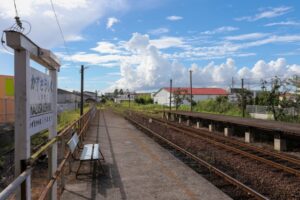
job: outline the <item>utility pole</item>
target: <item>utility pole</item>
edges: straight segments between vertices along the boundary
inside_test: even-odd
[[[125,95],[127,92],[127,96],[129,101],[128,100],[129,105],[128,103],[129,106],[129,110],[130,108],[130,102],[131,104],[130,100],[131,96],[130,98],[130,92],[127,88]]]
[[[172,99],[172,79],[170,79],[170,94],[169,105],[169,109],[171,112],[172,107],[171,109]]]
[[[192,97],[193,99],[192,90],[192,70],[188,71],[190,72],[190,109],[191,113],[193,111],[192,102],[193,104],[193,100]]]
[[[83,97],[84,83],[84,65],[81,65],[81,71],[80,69],[81,75],[81,97],[80,112],[80,116],[84,115],[83,114]]]
[[[97,90],[95,90],[95,101],[97,104]]]
[[[245,115],[245,104],[244,89],[244,80],[242,77],[241,81],[242,95],[242,116],[244,119]]]

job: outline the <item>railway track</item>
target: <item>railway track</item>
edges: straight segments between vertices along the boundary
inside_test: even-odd
[[[268,165],[272,167],[283,171],[287,173],[295,175],[300,177],[300,159],[294,158],[283,153],[279,153],[267,150],[247,144],[243,142],[215,134],[202,129],[197,129],[180,124],[160,119],[154,118],[152,120],[160,124],[169,126],[168,128],[205,141],[213,145],[226,150],[230,152],[237,153],[248,158],[261,162]],[[146,117],[145,115],[141,115],[139,116]]]
[[[133,117],[129,115],[124,117],[140,128],[149,133],[157,139],[165,143],[176,150],[193,160],[198,164],[199,164],[203,167],[207,168],[210,172],[212,172],[219,177],[221,177],[226,183],[234,186],[240,189],[253,198],[258,199],[268,199],[268,198],[256,191],[244,184],[238,180],[227,174],[222,171],[214,166],[210,164],[196,155],[177,145],[176,144],[157,133],[152,130],[143,124],[134,119],[133,118]],[[149,116],[148,118],[145,119],[149,119]]]

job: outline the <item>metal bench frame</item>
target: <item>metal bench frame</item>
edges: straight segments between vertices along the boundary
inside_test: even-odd
[[[101,161],[105,162],[104,156],[103,155],[100,149],[100,145],[98,144],[82,144],[78,136],[77,132],[74,132],[73,136],[71,138],[67,143],[71,152],[71,157],[72,155],[73,160],[79,161],[79,165],[76,171],[76,179],[79,174],[79,172],[82,162],[89,161],[92,165],[93,161],[97,161],[100,167],[102,172],[104,173],[104,171]],[[70,159],[69,161],[69,166],[70,172],[72,172],[71,167]],[[83,149],[82,150],[81,153],[79,149]],[[77,156],[80,152],[80,155],[79,157]],[[92,167],[90,165],[90,171]]]

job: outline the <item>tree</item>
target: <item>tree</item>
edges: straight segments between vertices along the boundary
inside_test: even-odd
[[[178,89],[174,91],[173,94],[173,101],[175,105],[176,111],[180,106],[181,105],[182,105],[184,100],[186,99],[187,90],[183,89]]]
[[[186,95],[185,99],[190,103],[191,102],[191,98],[190,95]],[[195,106],[197,104],[193,99],[194,94],[193,96],[192,94],[192,106]]]
[[[123,95],[124,94],[123,89],[120,89],[119,92],[120,95]]]
[[[247,104],[248,105],[252,105],[253,103],[253,94],[250,90],[244,89],[240,89],[237,93],[237,97],[238,107],[239,105],[240,109],[243,109],[243,106],[245,110]]]
[[[107,96],[103,95],[101,95],[101,99],[100,103],[106,104],[104,103],[106,103],[108,99]]]
[[[114,92],[114,97],[117,97],[119,93],[118,89],[115,89]]]
[[[145,95],[139,95],[135,98],[135,102],[139,104],[143,104],[144,105],[149,104],[153,104],[153,98],[152,100],[151,95],[147,94],[143,94]]]
[[[266,106],[268,105],[268,101],[269,93],[271,92],[267,91],[263,90],[265,91],[263,91],[259,93],[258,94],[255,99],[255,104],[257,105]]]
[[[278,121],[278,120],[285,121],[287,118],[288,113],[286,113],[286,109],[289,108],[297,106],[297,102],[295,97],[291,97],[291,93],[290,95],[287,86],[291,84],[288,82],[281,81],[281,79],[276,76],[275,77],[272,81],[271,91],[266,93],[267,106],[267,110],[271,111],[275,120]]]

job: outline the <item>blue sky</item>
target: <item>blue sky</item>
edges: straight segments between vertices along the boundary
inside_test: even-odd
[[[27,35],[42,47],[50,49],[58,55],[63,63],[59,76],[59,87],[71,90],[79,90],[80,80],[79,68],[81,64],[87,65],[85,86],[87,90],[95,90],[106,91],[120,88],[141,91],[155,90],[161,87],[168,86],[169,79],[173,77],[175,86],[186,86],[188,82],[188,70],[192,69],[194,86],[205,87],[211,86],[228,87],[231,83],[232,77],[238,85],[241,78],[245,78],[247,84],[259,84],[261,79],[269,79],[276,75],[285,78],[295,75],[300,74],[299,56],[300,52],[300,2],[289,0],[253,0],[249,1],[233,0],[222,1],[218,0],[147,0],[143,1],[133,0],[75,0],[70,3],[63,0],[53,0],[55,8],[67,42],[69,54],[65,50],[51,7],[50,1],[16,0],[20,17],[30,22],[33,30]],[[2,31],[13,23],[14,11],[12,1],[0,0],[0,27]],[[13,56],[7,53],[2,49],[0,53],[0,74],[13,74]]]

